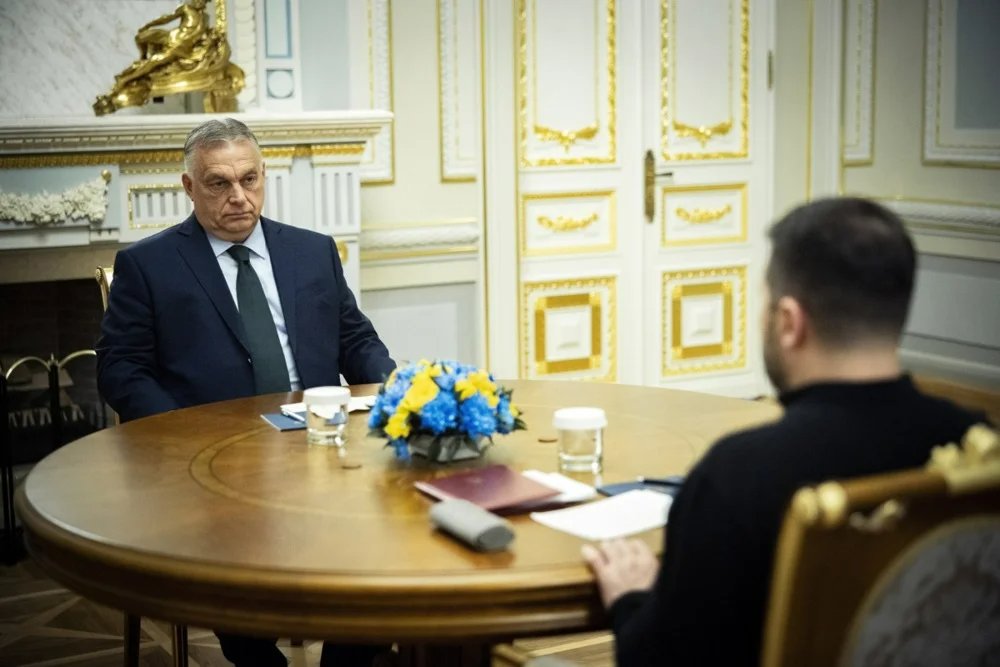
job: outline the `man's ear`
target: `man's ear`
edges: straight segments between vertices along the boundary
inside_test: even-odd
[[[807,337],[809,322],[808,316],[800,301],[791,296],[782,296],[777,303],[775,317],[775,324],[778,343],[785,349],[794,349],[802,346]]]
[[[185,172],[186,173],[182,173],[182,184],[188,196],[193,200],[193,182],[189,175]]]

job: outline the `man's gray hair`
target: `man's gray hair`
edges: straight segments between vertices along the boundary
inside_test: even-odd
[[[231,118],[225,118],[221,120],[214,119],[207,121],[196,127],[188,134],[184,147],[184,159],[185,171],[190,174],[193,155],[198,150],[215,143],[245,140],[251,141],[259,151],[259,142],[251,130],[241,121]]]

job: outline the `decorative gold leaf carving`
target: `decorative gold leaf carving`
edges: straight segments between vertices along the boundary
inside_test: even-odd
[[[595,123],[576,130],[559,130],[536,124],[533,129],[535,134],[543,141],[555,141],[561,144],[565,151],[569,151],[570,146],[580,140],[589,140],[594,138],[599,130],[599,125]]]
[[[870,533],[881,533],[894,529],[906,515],[906,507],[896,499],[890,499],[877,506],[869,515],[859,512],[852,513],[848,519],[848,525],[852,528],[861,532]]]
[[[556,232],[564,232],[573,231],[585,228],[598,220],[598,213],[594,213],[584,218],[570,218],[562,216],[558,216],[554,219],[547,216],[538,216],[537,221],[539,225]]]
[[[710,126],[693,126],[682,123],[678,121],[673,121],[673,129],[679,137],[693,137],[697,139],[703,148],[713,136],[719,136],[728,134],[732,128],[732,119]]]
[[[675,213],[680,219],[693,224],[698,224],[712,222],[720,219],[732,210],[731,205],[727,203],[724,206],[712,209],[706,209],[696,208],[691,210],[681,207],[676,208]]]

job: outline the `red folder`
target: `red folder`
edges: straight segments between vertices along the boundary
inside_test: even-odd
[[[414,486],[423,492],[438,499],[461,498],[469,501],[487,510],[497,510],[558,495],[559,491],[528,478],[505,465],[492,465],[486,467],[467,471],[431,480],[414,482]]]

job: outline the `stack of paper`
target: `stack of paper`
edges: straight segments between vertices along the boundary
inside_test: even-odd
[[[602,540],[625,536],[664,526],[672,500],[670,496],[650,490],[634,490],[602,500],[573,507],[545,512],[532,512],[531,519],[548,526],[590,540]]]

